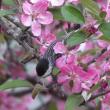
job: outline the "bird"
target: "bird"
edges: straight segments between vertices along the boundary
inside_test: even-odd
[[[54,66],[55,66],[55,60],[57,55],[54,53],[54,49],[53,48],[55,45],[59,40],[56,40],[52,42],[47,49],[44,55],[42,56],[44,57],[41,57],[36,67],[36,70],[38,77],[43,77],[44,78],[50,75]]]
[[[36,72],[38,77],[44,78],[50,75],[51,74],[53,69],[55,65],[55,62],[56,58],[57,58],[62,55],[56,54],[55,53],[53,47],[55,46],[57,42],[63,42],[65,45],[65,43],[69,36],[70,37],[75,31],[74,30],[66,34],[66,36],[64,38],[53,41],[49,46],[44,54],[40,59],[36,67]]]

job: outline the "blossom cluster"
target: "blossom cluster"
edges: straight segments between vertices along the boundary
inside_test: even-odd
[[[32,0],[28,1],[25,1],[23,4],[23,12],[21,16],[21,21],[24,26],[31,26],[31,30],[34,36],[40,36],[42,32],[42,27],[50,24],[53,22],[53,16],[51,12],[49,11],[48,10],[49,6],[60,6],[64,4],[65,0],[55,0],[57,1],[53,0]],[[68,0],[68,2],[78,2],[78,0]]]
[[[109,78],[110,80],[110,44],[109,40],[110,40],[109,34],[110,26],[110,0],[90,0],[91,3],[88,5],[82,0],[24,0],[22,3],[22,10],[20,14],[20,21],[26,28],[30,32],[32,32],[32,36],[33,44],[38,50],[37,50],[39,57],[43,56],[50,45],[55,41],[59,41],[54,45],[53,50],[56,56],[59,55],[55,60],[55,67],[58,71],[57,76],[57,83],[61,86],[61,90],[66,96],[76,94],[80,94],[83,98],[85,102],[90,101],[97,105],[97,101],[95,99],[91,101],[92,97],[98,93],[105,92],[110,89]],[[7,53],[4,60],[0,60],[0,68],[1,78],[8,74],[10,76],[12,75],[13,79],[19,77],[25,79],[26,75],[25,68],[18,62],[13,60],[9,65],[6,60],[10,61]],[[0,92],[0,96],[2,96],[0,99],[0,109],[5,110],[11,110],[18,109],[27,110],[27,101],[25,105],[25,103],[15,101],[15,98],[3,92]],[[106,94],[97,99],[101,102],[101,110],[110,110],[110,103],[109,99],[110,97],[110,93],[106,93]],[[73,30],[75,32],[67,39],[65,44],[62,39],[66,38]],[[72,41],[68,40],[68,39],[73,37]],[[60,107],[58,102],[58,108],[65,109]],[[95,5],[91,9],[91,5]],[[63,105],[64,103],[59,101]],[[58,12],[61,11],[61,13]]]
[[[94,92],[99,92],[101,88],[102,89],[108,89],[109,87],[108,82],[109,78],[109,74],[106,74],[110,72],[110,65],[109,61],[110,61],[109,57],[110,51],[110,47],[109,42],[106,41],[98,38],[100,37],[97,36],[101,36],[102,34],[98,28],[99,25],[95,19],[89,15],[86,17],[86,21],[84,25],[80,26],[85,30],[88,35],[89,32],[90,36],[92,34],[97,37],[95,39],[95,37],[91,38],[83,43],[76,46],[75,48],[69,49],[68,46],[63,43],[59,41],[54,47],[53,49],[54,49],[55,54],[61,54],[61,58],[60,56],[56,61],[56,66],[59,70],[60,72],[58,75],[58,83],[62,85],[63,91],[67,94],[82,93],[82,95],[86,92],[91,94],[95,94],[94,93],[90,93],[91,89],[94,85],[100,84],[100,89],[99,87],[97,91]],[[33,35],[37,37],[34,39],[36,44],[40,46],[39,51],[41,55],[43,55],[50,44],[57,39],[56,35],[52,33],[53,29],[55,30],[53,31],[58,31],[55,27],[56,24],[60,22],[53,19],[53,15],[51,11],[49,11],[49,9],[55,7],[59,7],[69,3],[76,5],[80,3],[80,0],[31,0],[29,1],[25,1],[23,4],[23,12],[21,16],[21,20],[24,25],[27,26],[31,26],[31,30],[33,34]],[[105,12],[106,14],[105,20],[108,22],[110,21],[110,9],[109,5],[110,5],[109,1],[98,0],[96,1],[100,8],[100,12]],[[105,98],[102,102],[102,110],[109,110],[106,108],[107,106],[110,110],[110,107],[107,100],[109,98]],[[69,30],[67,29],[75,27],[75,23],[73,23],[63,22],[63,28]],[[102,53],[99,52],[106,48],[106,52]],[[96,54],[100,55],[98,56],[98,58]]]
[[[3,110],[16,110],[14,109],[18,110],[22,109],[20,110],[28,110],[28,109],[27,105],[30,104],[28,103],[32,101],[31,98],[32,97],[27,96],[23,97],[20,99],[18,99],[13,96],[12,96],[5,92],[0,92],[0,109]]]

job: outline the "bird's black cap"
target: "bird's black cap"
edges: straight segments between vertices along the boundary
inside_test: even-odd
[[[49,67],[49,61],[47,59],[41,58],[43,59],[40,59],[37,65],[36,69],[37,75],[41,77],[42,76],[43,76],[48,69]]]

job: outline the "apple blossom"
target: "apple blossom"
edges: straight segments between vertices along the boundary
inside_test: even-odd
[[[47,80],[48,81],[47,85],[42,85],[46,87],[46,93],[44,92],[42,93],[46,95],[48,93],[52,95],[52,101],[55,101],[59,109],[64,110],[65,99],[67,99],[66,106],[68,103],[69,107],[68,110],[72,107],[72,101],[74,106],[74,98],[69,98],[72,99],[68,101],[68,95],[75,96],[79,95],[85,101],[81,104],[89,109],[92,104],[93,108],[91,109],[96,109],[96,107],[100,106],[101,110],[110,110],[110,93],[105,92],[110,89],[110,83],[109,85],[110,75],[110,16],[110,0],[26,0],[16,3],[17,9],[23,8],[21,9],[19,14],[21,14],[20,18],[21,22],[25,27],[19,25],[21,24],[17,22],[11,18],[16,18],[9,14],[15,14],[14,10],[7,10],[12,6],[3,6],[6,5],[6,0],[3,3],[2,9],[0,12],[0,17],[0,24],[2,28],[3,26],[2,32],[4,33],[3,38],[6,45],[6,49],[0,57],[0,84],[1,84],[9,79],[10,80],[18,78],[27,80],[30,83],[34,84],[39,83],[38,78],[35,77],[31,79],[28,75],[23,64],[28,63],[30,64],[31,60],[35,59],[39,62],[42,58],[48,62],[43,64],[43,66],[46,67],[46,72],[48,73],[47,69],[52,66],[49,72],[51,73]],[[0,92],[0,110],[28,110],[28,101],[30,102],[31,100],[26,94],[21,91],[20,95],[24,94],[24,97],[19,98],[12,96],[17,94],[10,90],[11,95],[5,92]],[[61,40],[64,38],[64,33],[68,34],[69,32],[73,32],[69,39],[68,37],[66,44]],[[19,51],[15,51],[18,49],[15,46],[13,49],[11,45],[13,41],[21,45]],[[36,61],[31,61],[32,65],[38,66],[39,63],[36,64]],[[80,99],[78,99],[76,106],[80,107]],[[0,34],[0,44],[2,44],[2,38],[2,34]],[[16,28],[21,31],[16,33]],[[56,64],[50,64],[51,60]],[[63,95],[63,101],[59,100]],[[30,65],[29,66],[29,70],[33,69]],[[56,40],[56,44],[54,46],[52,45]],[[42,70],[42,63],[40,67],[41,72]],[[83,21],[81,25],[79,21]],[[37,74],[38,71],[34,69]],[[46,52],[46,57],[44,56]],[[53,56],[56,58],[50,59],[54,57]],[[42,103],[42,105],[46,103]],[[81,19],[84,18],[84,20]],[[19,93],[19,91],[16,92]]]
[[[67,49],[66,48],[63,44],[62,42],[60,42],[56,43],[56,44],[53,49],[55,50],[53,51],[57,54],[60,53],[63,54],[61,53],[66,53]]]
[[[54,34],[50,33],[48,33],[44,32],[43,34],[42,32],[42,37],[38,38],[35,38],[35,42],[40,45],[40,49],[39,50],[41,55],[43,55],[45,52],[47,48],[52,42],[56,40],[56,36]]]
[[[65,89],[67,93],[68,92],[70,94],[74,93],[78,93],[81,92],[81,88],[82,90],[81,85],[81,81],[78,75],[80,71],[81,72],[85,72],[81,70],[79,70],[81,69],[77,66],[73,64],[69,65],[71,64],[66,64],[61,68],[61,72],[58,77],[58,83],[64,84],[63,85],[64,91]]]
[[[23,12],[24,12],[21,16],[21,21],[23,24],[23,25],[27,26],[31,26],[31,30],[34,36],[40,36],[41,34],[41,24],[43,25],[47,25],[51,23],[52,23],[53,19],[53,14],[52,16],[51,12],[47,11],[48,6],[48,2],[46,1],[41,0],[34,4],[32,4],[27,1],[26,0],[23,4]]]
[[[28,106],[29,102],[32,102],[32,98],[29,96],[27,96],[28,101],[23,98],[19,99],[16,98],[12,96],[5,92],[1,92],[0,90],[0,98],[1,96],[0,101],[0,109],[3,110],[16,110],[14,109],[18,110],[22,109],[20,110],[28,110],[27,104]],[[30,97],[30,98],[29,99],[29,97]]]
[[[109,97],[110,99],[110,93],[108,93],[108,95],[107,93],[102,101],[102,103],[101,110],[109,110],[110,108],[110,102]]]

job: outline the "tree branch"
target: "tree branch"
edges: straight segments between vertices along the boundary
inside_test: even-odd
[[[99,93],[98,93],[92,96],[91,97],[88,101],[85,102],[84,100],[80,105],[80,106],[84,105],[89,102],[93,100],[94,100],[94,99],[107,94],[110,92],[110,89],[107,90]]]

